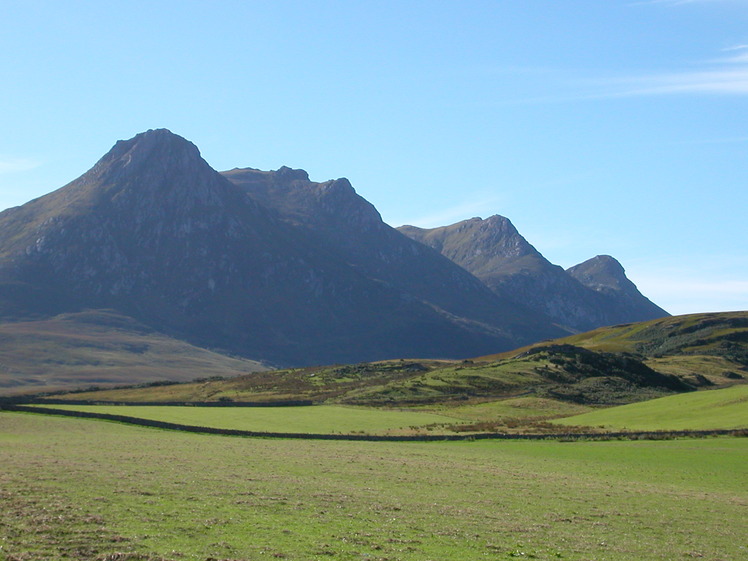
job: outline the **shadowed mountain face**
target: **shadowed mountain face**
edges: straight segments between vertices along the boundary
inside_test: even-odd
[[[263,206],[276,212],[278,217],[316,247],[343,260],[358,272],[395,290],[409,301],[424,301],[448,314],[478,321],[523,338],[535,338],[541,325],[551,325],[549,318],[509,299],[497,298],[485,285],[436,251],[411,239],[384,223],[374,207],[357,194],[346,178],[319,183],[309,181],[304,171],[282,168],[276,172],[264,172],[248,169],[223,172],[224,176],[241,188]],[[545,327],[546,332],[556,330]]]
[[[640,293],[635,284],[626,277],[624,269],[618,261],[611,256],[599,255],[580,264],[569,268],[566,272],[585,286],[603,297],[613,315],[622,318],[615,323],[655,319],[670,315],[654,304]]]
[[[165,130],[154,130],[117,143],[92,169],[60,190],[0,214],[0,318],[29,320],[88,309],[112,309],[160,331],[206,346],[281,365],[347,362],[411,356],[460,358],[511,348],[523,343],[564,334],[545,317],[497,296],[452,262],[384,225],[375,209],[357,195],[346,179],[313,184],[302,171],[282,168],[276,172],[237,170],[221,175],[210,167],[193,144]]]
[[[444,227],[429,229],[404,226],[397,230],[435,249],[476,276],[501,297],[523,303],[534,310],[549,316],[561,324],[582,331],[605,325],[645,320],[668,316],[666,312],[646,299],[626,277],[623,269],[616,260],[608,256],[599,256],[566,271],[548,261],[522,237],[508,219],[500,216],[493,216],[485,220],[475,218]]]

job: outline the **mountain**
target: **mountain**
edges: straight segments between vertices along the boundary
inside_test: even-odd
[[[566,271],[548,261],[522,236],[507,218],[497,215],[486,219],[474,218],[448,226],[431,229],[423,229],[412,226],[403,226],[397,229],[408,236],[435,249],[476,276],[497,294],[503,298],[520,302],[539,313],[545,314],[561,324],[578,331],[583,331],[606,325],[659,318],[669,315],[643,296],[626,276],[623,269],[616,260],[608,256],[599,256]]]
[[[520,344],[564,333],[547,319],[487,290],[479,281],[434,251],[412,241],[385,225],[374,208],[357,195],[346,179],[313,184],[302,171],[283,168],[275,172],[237,170],[221,175],[209,166],[192,143],[164,129],[145,132],[118,143],[87,172],[63,188],[0,214],[0,320],[29,322],[82,311],[108,309],[164,334],[195,344],[278,365],[306,365],[411,356],[462,357],[512,348]],[[282,190],[291,188],[295,197],[280,197]]]
[[[344,178],[319,183],[310,181],[306,172],[284,167],[277,171],[265,172],[252,169],[233,169],[222,174],[263,206],[274,211],[280,219],[317,248],[340,258],[358,272],[395,290],[410,301],[424,301],[451,315],[469,318],[514,334],[522,338],[535,339],[539,334],[539,325],[547,335],[559,330],[547,327],[552,323],[548,317],[509,299],[496,297],[484,284],[438,252],[409,238],[383,222],[375,207],[356,193],[348,180]]]
[[[599,255],[567,270],[568,274],[590,289],[602,296],[613,316],[621,319],[617,323],[655,319],[669,315],[642,295],[634,284],[626,277],[624,269],[618,261],[609,255]]]

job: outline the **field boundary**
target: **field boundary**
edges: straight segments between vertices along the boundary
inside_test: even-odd
[[[335,434],[293,433],[254,431],[185,425],[122,415],[67,410],[52,408],[5,404],[0,404],[0,411],[20,412],[112,421],[131,425],[202,434],[262,438],[321,440],[389,442],[421,442],[491,440],[563,440],[642,439],[658,440],[681,437],[728,436],[748,436],[748,430],[744,429],[658,431],[628,431],[585,433],[572,432],[566,433],[533,434],[511,433],[486,433],[443,435],[399,435]]]
[[[316,403],[311,400],[284,400],[255,402],[251,401],[163,401],[128,401],[118,400],[114,401],[100,400],[73,400],[49,398],[39,398],[24,396],[10,397],[0,397],[0,408],[3,404],[14,405],[26,405],[30,404],[39,405],[107,405],[130,406],[185,406],[208,407],[289,407],[312,406]]]

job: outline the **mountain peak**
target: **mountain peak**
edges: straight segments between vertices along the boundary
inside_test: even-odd
[[[499,215],[493,215],[486,219],[475,217],[447,226],[431,229],[423,229],[410,226],[400,227],[401,232],[418,241],[430,246],[469,270],[473,261],[477,260],[483,263],[490,261],[492,267],[504,267],[507,262],[526,256],[538,257],[539,253],[519,233],[509,219]]]
[[[309,181],[309,175],[305,170],[301,169],[295,169],[285,166],[281,166],[275,173],[275,177],[282,182],[299,180],[304,181]]]
[[[621,264],[614,258],[608,255],[598,255],[567,270],[569,274],[587,286],[596,290],[613,289],[618,290],[630,288],[632,282],[625,276],[625,270]]]
[[[173,133],[167,129],[151,129],[128,140],[119,140],[108,153],[102,157],[92,171],[101,171],[105,168],[109,169],[114,168],[127,175],[141,169],[145,165],[157,160],[162,168],[168,165],[183,165],[202,160],[198,148],[192,143],[180,136]]]

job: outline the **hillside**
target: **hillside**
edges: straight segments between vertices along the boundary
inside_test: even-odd
[[[561,339],[561,342],[579,346],[595,351],[632,353],[642,357],[645,363],[658,371],[677,376],[696,386],[722,385],[748,379],[748,312],[724,312],[718,313],[692,314],[639,323],[597,329],[590,332]]]
[[[0,395],[58,391],[78,387],[132,384],[134,380],[140,383],[158,383],[166,380],[189,381],[196,377],[233,376],[267,370],[267,366],[246,359],[234,358],[186,343],[159,333],[127,317],[108,311],[89,311],[73,314],[65,314],[45,320],[0,324]]]
[[[500,354],[462,361],[401,360],[260,372],[229,379],[155,387],[71,394],[60,397],[79,400],[150,402],[307,400],[316,403],[340,403],[381,406],[432,406],[443,404],[453,407],[519,398],[589,406],[607,406],[625,404],[703,388],[722,387],[744,382],[748,375],[747,340],[748,312],[678,316],[654,321],[601,329]],[[552,411],[567,411],[566,407],[552,405]]]

